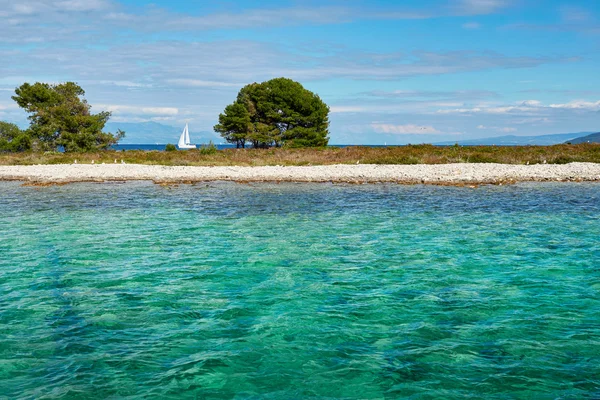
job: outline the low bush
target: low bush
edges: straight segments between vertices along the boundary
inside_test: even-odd
[[[204,145],[203,143],[199,149],[199,153],[202,155],[211,155],[216,154],[218,150],[216,146],[210,140],[209,144]]]

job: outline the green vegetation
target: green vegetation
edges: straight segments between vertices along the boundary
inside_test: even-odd
[[[119,130],[115,135],[102,131],[111,114],[110,112],[90,113],[91,107],[83,97],[85,93],[81,87],[72,82],[53,85],[45,83],[24,84],[17,88],[12,99],[29,114],[30,126],[26,131],[15,131],[12,124],[3,123],[0,135],[0,151],[24,151],[28,150],[41,151],[56,151],[62,148],[66,152],[83,152],[107,149],[124,137],[124,132]]]
[[[0,121],[0,152],[23,152],[31,149],[32,144],[30,135],[26,132],[22,131],[17,125],[11,123]]]
[[[167,144],[165,148],[165,152],[166,151],[168,152],[177,151],[177,149],[176,145],[172,144]]]
[[[104,151],[81,153],[40,153],[0,154],[0,165],[20,165],[73,163],[75,159],[80,163],[113,163],[115,158],[129,163],[167,165],[229,166],[298,165],[365,164],[433,164],[486,162],[512,164],[562,164],[572,162],[593,162],[600,163],[600,144],[585,143],[576,145],[532,146],[456,146],[442,147],[430,145],[413,145],[398,147],[355,147],[337,148],[333,147],[313,148],[230,149],[221,151],[207,146],[196,150],[167,152],[157,151]]]
[[[212,155],[217,153],[218,151],[217,147],[211,141],[207,144],[201,146],[198,150],[201,155]]]
[[[328,145],[328,131],[329,123],[328,118],[329,108],[318,96],[307,90],[300,83],[284,78],[277,78],[261,83],[250,84],[241,89],[234,103],[227,106],[223,113],[219,115],[219,122],[214,128],[227,142],[235,144],[237,148],[245,148],[247,143],[251,143],[254,148],[287,147],[319,147]]]

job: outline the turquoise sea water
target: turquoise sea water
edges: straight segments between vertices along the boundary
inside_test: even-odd
[[[254,184],[213,183],[167,188],[147,183],[107,184],[76,184],[58,187],[35,188],[0,182],[0,398],[21,399],[159,398],[246,399],[360,398],[365,399],[404,398],[571,399],[600,398],[600,184],[524,184],[473,189],[431,186],[291,184]]]

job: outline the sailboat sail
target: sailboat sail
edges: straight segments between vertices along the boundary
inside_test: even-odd
[[[196,146],[197,145],[189,143],[191,142],[189,134],[188,124],[187,123],[179,139],[178,143],[178,147],[181,149],[189,149],[196,148]]]
[[[179,148],[185,147],[186,143],[185,142],[185,130],[183,131],[179,139],[178,146]]]

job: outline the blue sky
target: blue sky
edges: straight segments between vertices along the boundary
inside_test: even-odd
[[[331,108],[331,143],[404,144],[507,135],[530,135],[600,130],[600,0],[538,0],[274,1],[157,1],[153,3],[135,0],[0,0],[0,119],[25,124],[26,116],[10,99],[15,87],[25,82],[78,82],[86,91],[86,96],[95,111],[112,110],[112,121],[132,122],[153,121],[180,127],[188,121],[193,131],[211,131],[220,113],[244,84],[282,76],[294,79],[318,94]]]

